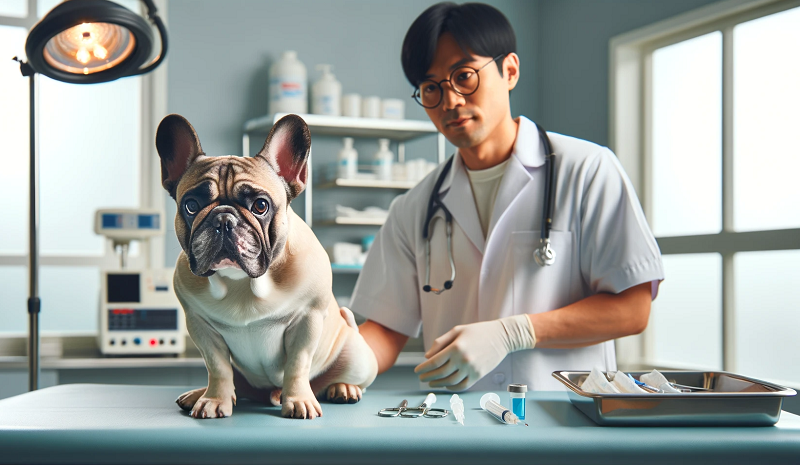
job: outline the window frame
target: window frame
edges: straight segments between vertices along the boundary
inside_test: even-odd
[[[141,81],[140,142],[139,165],[139,205],[145,208],[158,209],[167,222],[165,211],[166,194],[161,185],[160,161],[154,145],[156,126],[167,110],[167,60],[158,68],[147,74],[139,76]],[[106,241],[102,255],[74,254],[47,254],[40,250],[39,259],[39,266],[65,266],[96,267],[102,270],[119,268],[119,259],[110,241]],[[128,258],[128,267],[132,269],[153,268],[164,268],[165,252],[165,235],[149,239],[149,243],[139,242],[139,254]],[[0,26],[23,27],[28,31],[41,19],[37,16],[38,0],[27,0],[28,9],[26,18],[0,16]],[[0,254],[0,266],[16,266],[29,267],[27,250],[21,254]],[[167,25],[167,7],[166,0],[154,0],[163,21]],[[140,9],[137,13],[144,16],[143,3],[139,1]],[[24,311],[25,302],[19,302],[19,311]],[[38,92],[40,75],[36,75],[36,87]],[[26,232],[28,227],[27,216],[25,220]],[[51,330],[42,333],[53,334]],[[25,196],[27,206],[28,192]],[[21,74],[19,79],[25,79]],[[37,99],[37,114],[39,112]]]
[[[609,91],[609,146],[617,155],[638,194],[649,223],[652,216],[652,94],[652,55],[655,50],[716,31],[722,32],[722,94],[722,229],[721,233],[656,238],[662,254],[719,253],[722,257],[722,338],[723,370],[736,372],[735,335],[734,254],[738,252],[800,249],[800,228],[739,232],[733,228],[733,29],[738,24],[800,6],[800,0],[730,0],[713,4],[613,38],[610,42]],[[631,366],[654,366],[652,331],[648,329],[640,335],[616,340],[619,363]]]

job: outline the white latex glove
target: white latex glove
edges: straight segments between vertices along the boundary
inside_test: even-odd
[[[502,319],[457,326],[435,340],[433,346],[424,354],[428,360],[415,367],[415,373],[419,374],[420,381],[429,382],[431,387],[445,387],[449,390],[462,390],[467,389],[500,364],[507,354],[521,350],[534,348],[536,341],[534,329],[527,315],[516,315]]]

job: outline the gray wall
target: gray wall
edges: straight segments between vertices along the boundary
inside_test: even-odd
[[[268,114],[268,69],[284,49],[294,49],[305,64],[312,82],[317,79],[316,64],[331,63],[344,92],[404,98],[407,118],[426,119],[425,112],[408,97],[411,89],[403,75],[399,58],[401,43],[409,24],[434,1],[338,0],[334,1],[170,0],[168,13],[171,47],[169,52],[168,111],[186,116],[199,134],[204,150],[211,155],[241,154],[241,128],[246,120]],[[525,115],[542,123],[547,129],[606,144],[608,139],[608,43],[611,37],[708,4],[711,0],[495,0],[487,2],[499,8],[509,19],[516,32],[521,63],[521,81],[512,94],[512,113]],[[374,203],[387,208],[394,193],[366,193],[351,189],[325,193],[327,200],[361,208]],[[337,241],[359,242],[363,236],[376,232],[375,228],[343,227],[314,229],[324,246]],[[342,142],[337,138],[314,138],[314,169],[332,163]],[[435,159],[435,139],[431,138],[407,144],[407,157]],[[334,291],[337,296],[348,296],[356,275],[334,275]],[[180,250],[173,230],[167,232],[166,266],[173,266]],[[368,159],[377,147],[375,141],[358,140],[356,144],[362,162]],[[172,218],[176,209],[171,199],[167,203],[167,216]],[[251,140],[251,151],[257,150],[264,140]],[[303,215],[302,198],[294,203],[297,213]]]
[[[171,44],[168,63],[168,112],[184,115],[197,130],[205,152],[212,155],[240,154],[243,122],[268,113],[268,75],[270,66],[284,50],[295,49],[307,68],[311,82],[317,79],[316,64],[330,63],[345,92],[402,98],[406,101],[406,119],[426,119],[425,112],[410,99],[411,88],[403,75],[399,57],[402,41],[409,25],[426,8],[436,2],[427,0],[389,1],[258,1],[170,0],[168,13]],[[489,1],[507,15],[516,31],[523,78],[514,93],[512,114],[534,115],[536,111],[535,67],[537,60],[537,1]],[[340,203],[361,208],[373,203],[388,207],[393,193],[376,194],[341,190],[334,194]],[[377,232],[376,228],[318,228],[317,234],[324,245],[341,240],[358,242],[363,236]],[[334,160],[342,141],[332,138],[314,139],[314,166],[328,164]],[[435,138],[406,144],[406,157],[435,159]],[[181,251],[172,231],[168,232],[165,264],[172,266]],[[348,294],[355,281],[355,275],[336,275],[334,285],[337,295]],[[369,159],[377,148],[375,141],[356,141],[361,161]],[[167,204],[167,216],[174,217],[175,207],[171,199]],[[261,146],[263,140],[251,140],[252,152]],[[303,214],[302,200],[293,203],[298,214]]]
[[[680,14],[713,2],[714,0],[540,0],[539,4],[538,33],[537,39],[538,49],[537,76],[537,120],[548,130],[570,135],[604,145],[608,144],[608,92],[609,40],[615,36]]]

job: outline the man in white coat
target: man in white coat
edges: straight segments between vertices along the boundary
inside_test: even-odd
[[[391,205],[389,217],[373,243],[351,299],[351,310],[368,318],[359,330],[375,353],[381,373],[391,367],[408,338],[423,332],[427,360],[415,368],[421,381],[452,390],[504,390],[508,383],[523,383],[533,390],[564,389],[550,374],[556,370],[617,370],[613,339],[642,332],[648,324],[650,305],[663,274],[660,253],[630,182],[610,149],[585,141],[550,132],[556,178],[551,243],[556,255],[554,264],[540,267],[533,255],[539,245],[545,190],[545,149],[536,124],[523,116],[511,118],[509,95],[521,77],[514,33],[506,17],[489,5],[439,3],[422,12],[407,32],[402,49],[403,71],[416,90],[415,96],[437,128],[458,149],[454,156]],[[436,182],[443,209],[438,209],[425,235],[426,215]],[[456,279],[439,294],[424,290],[450,280],[452,271],[447,239],[451,240]],[[451,228],[444,217],[446,208],[452,215]],[[430,265],[426,257],[426,240],[430,240]]]

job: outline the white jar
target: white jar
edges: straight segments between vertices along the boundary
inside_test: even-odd
[[[358,159],[357,151],[354,149],[353,145],[354,139],[350,137],[345,137],[343,140],[344,147],[338,152],[337,178],[352,179],[356,178]]]
[[[360,94],[350,93],[352,94],[345,94],[342,98],[342,115],[348,117],[361,117],[361,108],[362,102]]]
[[[321,64],[316,67],[323,72],[320,79],[316,81],[312,87],[312,113],[321,115],[336,116],[341,116],[341,85],[332,73],[332,66],[327,64]]]
[[[383,99],[381,103],[381,117],[387,119],[397,119],[401,120],[404,119],[404,104],[403,100],[390,98],[388,99]]]
[[[381,112],[381,101],[379,97],[375,96],[368,96],[363,99],[362,104],[362,117],[371,118],[380,118]]]
[[[279,60],[271,66],[269,86],[270,92],[270,113],[308,113],[307,80],[306,67],[298,59],[295,51],[284,51]]]
[[[392,167],[394,155],[389,148],[390,140],[382,138],[378,140],[379,146],[379,150],[375,153],[373,165],[374,172],[378,180],[390,181],[392,178]]]

